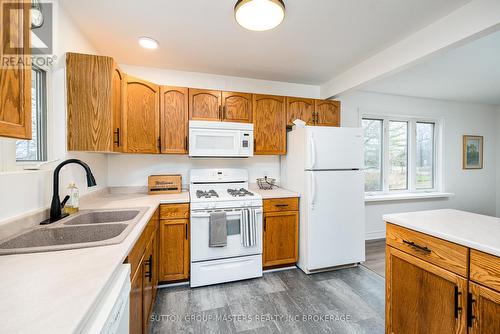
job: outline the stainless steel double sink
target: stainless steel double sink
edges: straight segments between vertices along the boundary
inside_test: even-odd
[[[92,247],[117,244],[123,241],[148,209],[149,208],[136,208],[132,209],[83,210],[50,225],[46,225],[42,226],[38,225],[21,233],[0,242],[0,255],[42,252],[71,249]]]

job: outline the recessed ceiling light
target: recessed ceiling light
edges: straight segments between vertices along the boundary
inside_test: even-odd
[[[139,43],[141,47],[148,49],[157,49],[159,45],[159,44],[155,39],[148,37],[139,37]]]
[[[279,25],[283,21],[285,14],[285,6],[282,0],[238,0],[234,9],[236,21],[243,27],[249,30],[256,31],[264,31],[272,29]]]

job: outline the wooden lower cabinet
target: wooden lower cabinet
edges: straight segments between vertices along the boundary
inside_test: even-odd
[[[188,279],[189,275],[189,267],[190,263],[189,258],[189,237],[188,232],[189,224],[189,220],[185,219],[179,219],[175,220],[162,220],[160,228],[160,248],[161,252],[160,275],[160,281],[176,281]]]
[[[500,258],[489,254],[402,227],[387,223],[386,270],[386,333],[434,333],[438,334],[449,333],[496,334],[500,332]]]
[[[132,269],[131,276],[130,309],[129,332],[133,334],[139,334],[148,333],[148,329],[150,317],[156,297],[156,293],[158,281],[158,234],[159,210],[157,210],[153,216],[129,254],[127,258],[126,262],[131,264]]]
[[[129,333],[134,334],[138,334],[143,332],[143,286],[143,276],[142,265],[136,272],[132,279],[131,283],[130,302],[130,310],[129,329]]]
[[[159,269],[159,281],[164,282],[169,282],[185,280],[189,278],[190,261],[189,248],[189,204],[163,204],[160,208],[160,217],[159,250]]]
[[[296,202],[298,205],[298,199],[276,199],[264,200],[264,223],[263,228],[264,232],[263,255],[263,267],[266,268],[281,266],[292,265],[296,263],[298,258],[298,231],[299,217],[298,206],[294,206]],[[283,211],[283,208],[291,208],[287,211]]]
[[[386,332],[399,334],[416,333],[428,334],[433,333],[439,334],[452,333],[467,333],[466,316],[465,308],[467,299],[467,279],[456,274],[436,266],[392,247],[387,246],[386,251]]]
[[[471,310],[468,317],[469,321],[469,333],[476,334],[496,334],[500,333],[500,293],[488,288],[482,286],[473,282],[470,282],[469,289]]]

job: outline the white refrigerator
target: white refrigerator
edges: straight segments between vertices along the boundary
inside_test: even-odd
[[[361,128],[305,126],[307,127],[296,127],[288,133],[288,144],[287,155],[281,157],[281,186],[300,193],[299,253],[298,267],[308,274],[337,267],[356,264],[365,260],[365,230],[363,158],[363,133]]]

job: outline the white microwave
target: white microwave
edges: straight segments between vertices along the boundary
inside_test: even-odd
[[[253,156],[253,124],[245,123],[222,122],[204,121],[189,121],[189,157],[223,157],[227,158],[238,157],[249,157]]]

